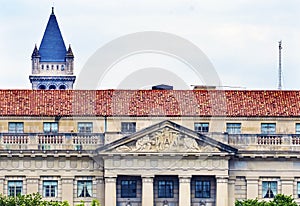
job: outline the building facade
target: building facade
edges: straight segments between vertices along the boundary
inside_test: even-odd
[[[300,163],[299,159],[300,143],[300,91],[245,91],[191,90],[180,91],[172,90],[66,90],[62,91],[24,90],[1,90],[0,114],[1,143],[0,174],[0,192],[5,195],[12,195],[39,192],[44,198],[58,201],[68,200],[73,206],[82,200],[89,202],[96,197],[104,206],[121,206],[125,205],[140,206],[184,206],[191,205],[232,206],[236,199],[258,198],[267,200],[279,193],[291,195],[300,203]]]

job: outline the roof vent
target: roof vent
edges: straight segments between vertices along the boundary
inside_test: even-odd
[[[194,88],[192,89],[197,90],[216,90],[216,86],[212,86],[198,85],[194,85]]]
[[[160,85],[152,86],[152,90],[173,90],[173,86],[171,86],[162,84]]]

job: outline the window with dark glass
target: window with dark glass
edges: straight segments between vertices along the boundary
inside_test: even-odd
[[[43,124],[44,128],[44,133],[57,133],[58,131],[58,123],[56,122],[47,122]]]
[[[46,180],[48,181],[43,181],[43,197],[57,197],[58,187],[58,182],[56,181],[50,180]]]
[[[80,197],[92,197],[92,181],[90,180],[79,180],[77,183],[77,196]]]
[[[297,197],[300,198],[300,182],[297,182]]]
[[[209,123],[194,123],[194,130],[197,132],[208,132],[209,130]]]
[[[134,122],[122,122],[121,125],[121,132],[124,133],[132,133],[136,132],[136,123]]]
[[[261,123],[261,134],[275,134],[276,132],[276,124],[274,123]]]
[[[228,134],[240,134],[241,132],[241,123],[227,123],[226,125],[226,129]]]
[[[137,188],[136,190],[137,185],[137,181],[135,180],[122,180],[121,183],[121,197],[124,198],[136,198]]]
[[[274,198],[274,197],[277,193],[277,181],[263,181],[262,184],[262,192],[263,198]]]
[[[8,196],[16,197],[17,195],[22,194],[22,192],[23,182],[19,180],[15,181],[15,180],[13,181],[9,180],[8,183]]]
[[[300,134],[300,123],[296,123],[295,126],[295,134]]]
[[[211,186],[210,181],[204,181],[196,180],[195,183],[195,197],[198,198],[210,198],[210,194]]]
[[[24,131],[24,123],[22,122],[9,122],[8,125],[9,123],[8,128],[8,132],[11,133],[23,133]]]
[[[81,133],[92,133],[93,127],[93,123],[91,122],[79,122],[78,125],[78,132]]]
[[[171,180],[159,180],[158,183],[158,198],[173,198],[174,196],[174,182]]]

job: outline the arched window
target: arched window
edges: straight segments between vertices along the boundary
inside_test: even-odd
[[[46,86],[44,85],[40,85],[38,88],[38,89],[45,90],[46,88]]]
[[[50,85],[49,88],[51,90],[55,90],[56,88],[56,86],[54,85]]]
[[[65,90],[66,88],[66,86],[64,85],[60,85],[59,88],[61,90]]]

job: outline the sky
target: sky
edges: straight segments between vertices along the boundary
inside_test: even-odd
[[[66,45],[71,44],[75,57],[75,74],[78,76],[90,57],[100,48],[117,38],[136,32],[155,31],[171,33],[187,40],[201,49],[213,65],[224,88],[259,89],[276,89],[278,84],[278,41],[282,39],[282,47],[283,89],[292,90],[300,90],[300,27],[300,1],[296,0],[170,0],[67,0],[60,1],[36,0],[12,0],[6,1],[0,0],[0,89],[30,89],[31,85],[28,78],[31,72],[31,54],[36,43],[39,47],[53,4],[55,8],[55,13]],[[183,80],[191,85],[203,84],[193,79],[193,75],[187,73]],[[159,58],[149,55],[146,59],[155,61],[158,66],[163,57]],[[174,72],[180,74],[181,64],[175,64],[174,62],[168,65],[174,65]],[[127,69],[119,65],[115,69],[121,69],[120,75],[126,76]],[[142,61],[138,56],[131,63]],[[128,62],[123,65],[128,67]]]

